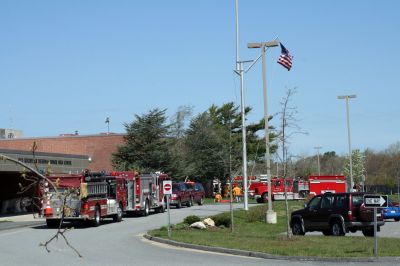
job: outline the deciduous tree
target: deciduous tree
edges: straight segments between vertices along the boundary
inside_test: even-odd
[[[365,175],[365,157],[363,153],[358,149],[356,149],[352,151],[352,172],[353,180],[354,184],[359,184],[363,183]],[[346,163],[344,169],[344,173],[349,179],[350,177],[350,160],[348,159],[347,158]]]

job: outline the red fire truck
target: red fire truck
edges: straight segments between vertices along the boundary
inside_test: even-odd
[[[166,207],[166,203],[165,198],[163,192],[163,184],[164,180],[170,180],[167,174],[159,173],[140,174],[140,175],[130,171],[124,172],[112,172],[111,175],[121,178],[125,180],[126,192],[127,197],[125,199],[122,203],[123,211],[128,213],[130,212],[135,213],[133,212],[139,213],[146,216],[149,214],[151,209],[153,209],[157,212],[164,212]]]
[[[334,175],[332,176],[309,176],[308,180],[309,184],[310,191],[310,195],[314,196],[320,194],[324,194],[325,192],[338,193],[346,192],[346,181],[345,176],[341,175]]]
[[[122,220],[122,203],[126,200],[125,180],[114,176],[107,175],[103,173],[93,173],[86,171],[85,173],[76,175],[70,174],[53,174],[48,176],[49,180],[53,182],[56,186],[57,190],[53,187],[45,183],[44,191],[45,195],[45,201],[43,207],[44,214],[46,221],[48,227],[58,227],[63,216],[63,221],[88,221],[94,226],[98,226],[103,218],[112,217],[114,221],[119,222]]]
[[[315,195],[327,192],[337,193],[346,191],[346,184],[344,176],[310,176],[308,180],[288,178],[286,178],[286,184],[287,198],[290,200],[294,200],[303,199],[309,195]],[[249,196],[255,198],[258,203],[268,202],[268,187],[266,178],[264,177],[257,181],[252,182],[249,188]],[[284,185],[284,178],[272,177],[271,182],[271,186],[272,200],[285,200]]]
[[[64,221],[90,221],[93,226],[98,226],[103,218],[111,217],[117,222],[121,221],[123,212],[134,212],[147,216],[152,208],[157,212],[164,212],[166,204],[162,189],[164,180],[169,180],[168,175],[160,173],[144,174],[139,174],[130,171],[122,172],[112,172],[111,174],[101,173],[92,173],[87,171],[83,174],[74,175],[68,174],[63,174],[51,175],[47,177],[57,186],[57,191],[46,183],[45,190],[46,200],[44,206],[44,214],[48,227],[57,227],[60,223],[64,210]],[[70,194],[66,199],[65,203],[63,202],[65,193],[72,190],[76,191]]]
[[[258,203],[268,202],[268,186],[266,178],[262,178],[258,181],[252,182],[249,188],[249,193],[250,197],[254,197]],[[297,180],[293,180],[293,178],[286,178],[286,186],[287,198],[291,200],[303,198],[307,192],[308,186],[305,186],[305,182],[300,182]],[[271,182],[271,191],[273,200],[284,200],[285,196],[284,179],[279,177],[272,177]]]

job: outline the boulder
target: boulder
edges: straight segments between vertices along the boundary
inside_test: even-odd
[[[207,219],[204,219],[203,223],[207,226],[214,227],[215,226],[215,222],[210,218],[205,218]]]
[[[202,222],[196,222],[192,224],[191,223],[190,227],[200,229],[206,229],[206,225]]]

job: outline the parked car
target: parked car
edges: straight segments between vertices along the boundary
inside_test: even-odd
[[[389,199],[388,203],[388,207],[384,208],[383,211],[383,218],[386,219],[393,219],[396,221],[400,221],[400,208],[398,202],[395,202],[390,199]]]
[[[205,192],[204,188],[202,184],[197,182],[186,182],[186,183],[190,189],[192,196],[192,202],[196,202],[199,205],[203,205],[204,203],[205,196]]]
[[[307,232],[316,231],[321,231],[324,235],[343,236],[349,232],[354,232],[361,230],[365,236],[374,236],[373,208],[365,208],[363,201],[363,197],[365,193],[355,192],[353,193],[327,193],[318,195],[312,198],[308,204],[303,209],[292,212],[290,224],[294,235],[303,235]],[[380,226],[384,226],[383,216],[380,208],[377,216],[378,222],[377,220],[378,231],[380,230]]]
[[[192,195],[190,187],[185,183],[183,182],[179,182],[181,183],[173,183],[172,186],[172,192],[170,200],[170,205],[174,206],[177,208],[181,208],[183,204],[187,206],[187,207],[191,207],[193,204]]]

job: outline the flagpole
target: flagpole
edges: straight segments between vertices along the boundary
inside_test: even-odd
[[[239,54],[239,28],[238,11],[238,0],[236,0],[235,8],[236,18],[236,71],[239,71],[239,63],[240,59]]]

